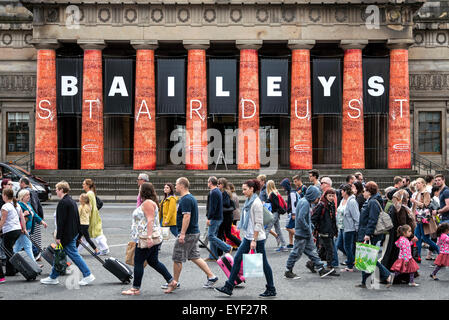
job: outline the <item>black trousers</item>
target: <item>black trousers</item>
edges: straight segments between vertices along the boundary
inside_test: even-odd
[[[6,270],[6,275],[9,276],[14,276],[17,272],[13,266],[9,261],[10,257],[9,254],[13,254],[13,247],[16,241],[20,236],[22,234],[21,230],[16,230],[3,234],[3,244],[6,250],[5,253],[6,257],[7,255]],[[0,278],[4,278],[5,274],[3,272],[3,268],[0,263]]]
[[[224,240],[224,236],[233,242],[235,245],[240,246],[241,242],[241,240],[239,239],[231,233],[231,229],[233,222],[233,213],[232,211],[228,213],[223,212],[223,221],[219,228],[218,235],[220,239]]]
[[[81,225],[81,230],[79,238],[78,236],[77,249],[79,245],[79,241],[81,241],[81,238],[84,237],[91,247],[95,250],[96,250],[96,246],[92,240],[91,239],[88,231],[89,225]]]
[[[333,237],[324,237],[320,236],[320,240],[321,244],[322,245],[324,250],[324,254],[327,264],[328,268],[331,268],[334,255],[334,244]]]

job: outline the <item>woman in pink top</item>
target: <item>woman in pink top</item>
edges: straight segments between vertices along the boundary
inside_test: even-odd
[[[438,238],[437,245],[439,246],[440,252],[434,263],[436,266],[433,273],[429,276],[435,280],[440,280],[436,276],[437,272],[443,267],[449,266],[449,235],[448,237],[449,229],[449,223],[443,223],[438,226],[437,233]]]
[[[403,225],[399,227],[397,232],[399,237],[395,244],[400,250],[398,258],[392,266],[390,271],[394,271],[396,276],[402,273],[409,273],[410,277],[409,285],[415,287],[419,285],[414,282],[414,273],[419,269],[418,265],[412,257],[411,250],[411,242],[407,238],[412,235],[412,231],[410,225]]]

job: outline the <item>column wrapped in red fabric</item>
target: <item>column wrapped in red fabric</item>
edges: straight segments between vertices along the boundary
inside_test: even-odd
[[[103,109],[103,91],[102,68],[102,49],[96,48],[96,44],[90,44],[84,47],[83,78],[83,95],[82,118],[81,148],[81,169],[104,169],[104,164]]]
[[[186,125],[186,170],[208,170],[208,154],[207,131],[207,92],[206,69],[206,53],[205,49],[196,49],[197,46],[184,44],[188,50],[187,85]],[[197,45],[201,47],[202,43]]]
[[[238,169],[260,169],[259,144],[259,82],[258,53],[256,48],[261,46],[259,44],[237,45],[240,50],[240,64],[239,87],[239,100],[238,141],[238,155],[237,157]]]
[[[400,49],[392,49],[390,52],[390,78],[389,101],[389,116],[388,139],[388,169],[405,169],[411,167],[411,150],[410,127],[409,85],[408,50],[402,48]]]
[[[36,105],[35,140],[35,154],[34,165],[35,169],[58,169],[58,155],[57,122],[56,89],[56,53],[54,49],[38,49],[37,54],[37,70]]]
[[[365,169],[364,131],[363,102],[363,87],[362,64],[362,50],[358,43],[342,45],[346,49],[344,55],[343,88],[342,123],[342,169]]]
[[[312,146],[312,118],[310,60],[310,50],[313,46],[314,41],[289,41],[289,46],[292,50],[291,91],[291,111],[290,134],[290,169],[312,169],[313,165]]]
[[[134,144],[133,170],[155,170],[156,166],[156,135],[155,106],[155,70],[154,49],[139,49],[135,46],[137,50],[136,57],[136,74],[135,105]]]

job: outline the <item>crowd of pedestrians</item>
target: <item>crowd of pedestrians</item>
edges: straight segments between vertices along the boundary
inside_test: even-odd
[[[432,260],[435,267],[429,278],[436,280],[438,271],[449,264],[449,191],[443,175],[428,176],[411,181],[410,177],[394,177],[392,185],[382,192],[375,181],[364,182],[363,173],[357,172],[347,176],[344,183],[336,189],[330,176],[321,177],[316,169],[309,171],[309,183],[307,187],[299,175],[281,180],[278,189],[275,182],[262,175],[242,183],[242,204],[234,186],[225,178],[209,177],[207,184],[209,190],[206,202],[206,229],[200,242],[199,213],[197,199],[189,192],[190,182],[186,177],[177,178],[175,186],[169,182],[164,184],[163,195],[159,198],[147,174],[140,174],[137,180],[139,191],[135,210],[132,215],[131,238],[136,244],[134,255],[134,280],[131,288],[122,292],[123,295],[139,295],[143,276],[145,262],[163,276],[166,283],[160,287],[168,294],[181,286],[179,280],[183,265],[190,259],[207,277],[203,288],[215,288],[219,293],[231,295],[241,272],[243,255],[253,251],[262,254],[263,270],[267,286],[260,297],[275,297],[277,293],[272,270],[267,257],[266,241],[270,234],[276,239],[276,253],[286,252],[284,278],[299,279],[293,268],[304,253],[308,257],[305,267],[320,277],[338,277],[347,272],[356,272],[356,242],[367,243],[381,247],[381,257],[376,261],[381,283],[390,286],[400,283],[418,286],[415,280],[419,275],[423,242],[428,246],[426,260]],[[80,285],[87,285],[95,279],[80,254],[80,240],[91,246],[95,255],[107,255],[109,251],[99,211],[102,205],[92,179],[85,179],[82,185],[84,191],[79,198],[79,205],[69,196],[70,186],[65,180],[56,185],[56,194],[60,198],[55,215],[55,244],[62,244],[66,253],[83,274]],[[21,190],[14,196],[11,180],[1,180],[1,226],[3,247],[12,252],[25,251],[33,260],[41,261],[35,246],[42,246],[42,227],[47,227],[38,197],[31,187],[28,179],[24,178],[20,181]],[[167,228],[175,238],[172,256],[173,275],[158,258],[162,241],[162,228]],[[223,286],[215,286],[219,279],[211,270],[207,262],[213,262],[227,254],[233,254],[233,262]],[[375,233],[381,212],[387,212],[393,226],[387,232]],[[7,260],[5,274],[0,264],[0,282],[5,282],[5,277],[16,275],[14,268]],[[41,280],[42,284],[57,284],[59,274],[54,267],[49,277]],[[367,280],[373,274],[362,271],[358,288],[367,288]],[[274,217],[269,224],[264,224],[264,211],[267,207]],[[211,249],[209,256],[203,260],[200,253],[200,245]],[[339,261],[339,251],[345,256],[345,261]]]

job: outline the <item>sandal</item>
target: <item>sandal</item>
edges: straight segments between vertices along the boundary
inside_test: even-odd
[[[168,286],[167,290],[166,290],[163,292],[167,294],[172,292],[177,288],[177,284],[178,284],[175,280],[172,280],[168,285]]]
[[[433,280],[437,281],[440,279],[435,276],[437,275],[430,274],[430,276]]]
[[[346,268],[341,269],[341,272],[354,272],[354,269],[351,269],[346,267]]]
[[[122,291],[121,295],[130,295],[128,296],[140,295],[140,290],[138,289],[132,288],[125,291]]]

